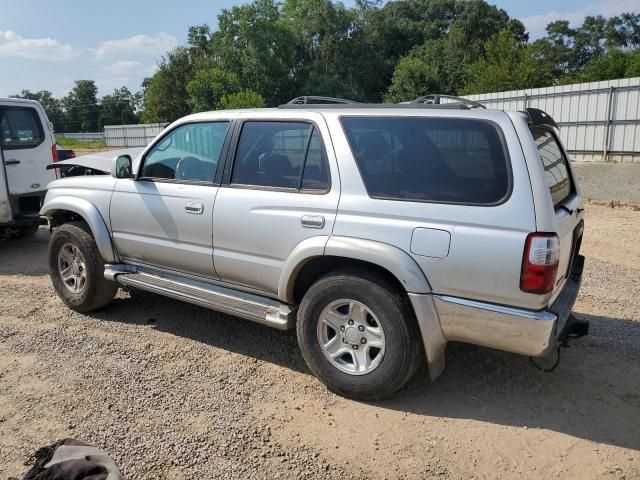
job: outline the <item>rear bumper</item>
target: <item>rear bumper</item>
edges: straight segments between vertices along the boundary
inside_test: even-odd
[[[584,260],[584,256],[578,256],[562,291],[553,304],[545,309],[536,311],[493,304],[449,296],[434,295],[435,306],[437,310],[443,335],[447,341],[460,341],[530,356],[543,356],[554,346],[566,326],[580,289]]]

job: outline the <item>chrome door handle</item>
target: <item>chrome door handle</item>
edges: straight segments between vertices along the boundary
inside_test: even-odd
[[[204,210],[204,206],[202,203],[196,202],[192,202],[185,204],[185,210],[187,213],[194,214],[202,214]]]
[[[324,228],[325,220],[324,216],[316,215],[303,215],[301,219],[301,225],[306,228],[315,228],[319,229]]]

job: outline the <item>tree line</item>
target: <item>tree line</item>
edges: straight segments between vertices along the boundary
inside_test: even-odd
[[[105,125],[140,124],[143,105],[143,91],[133,93],[126,87],[122,87],[98,100],[98,88],[93,80],[78,80],[69,94],[62,98],[55,98],[50,91],[46,90],[35,92],[24,90],[14,97],[36,100],[42,104],[49,119],[53,124],[56,132],[92,132],[101,131]]]
[[[576,28],[564,19],[549,23],[544,37],[531,41],[522,22],[483,0],[395,0],[383,4],[378,0],[357,0],[352,8],[330,0],[255,0],[249,3],[223,10],[218,16],[217,30],[206,24],[189,27],[187,43],[166,53],[153,76],[144,80],[141,91],[134,94],[123,87],[97,101],[95,83],[87,80],[78,81],[69,95],[61,100],[53,99],[49,92],[23,93],[40,97],[55,126],[83,131],[110,123],[169,122],[192,112],[228,108],[274,106],[303,94],[339,97],[368,102],[393,102],[406,101],[428,93],[460,95],[640,76],[640,14],[626,13],[609,18],[589,16]]]

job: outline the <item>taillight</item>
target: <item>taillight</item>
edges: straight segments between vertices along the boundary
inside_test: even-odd
[[[59,158],[57,148],[57,144],[54,143],[51,150],[52,152],[52,158],[54,163],[59,161]]]
[[[538,294],[545,294],[553,291],[556,279],[559,261],[560,245],[559,239],[556,234],[542,233],[533,233],[528,235],[526,241],[522,265],[520,284],[520,288],[523,292]]]

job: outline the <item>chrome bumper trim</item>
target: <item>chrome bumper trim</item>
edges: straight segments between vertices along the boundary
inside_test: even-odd
[[[484,310],[506,315],[510,315],[535,320],[554,321],[557,317],[552,313],[545,310],[533,311],[517,308],[493,304],[456,297],[441,295],[434,295],[434,297],[446,302]]]
[[[547,310],[535,311],[504,306],[449,296],[434,295],[434,300],[438,313],[443,334],[448,341],[458,341],[470,343],[529,356],[543,356],[555,342],[555,329],[558,317]]]

